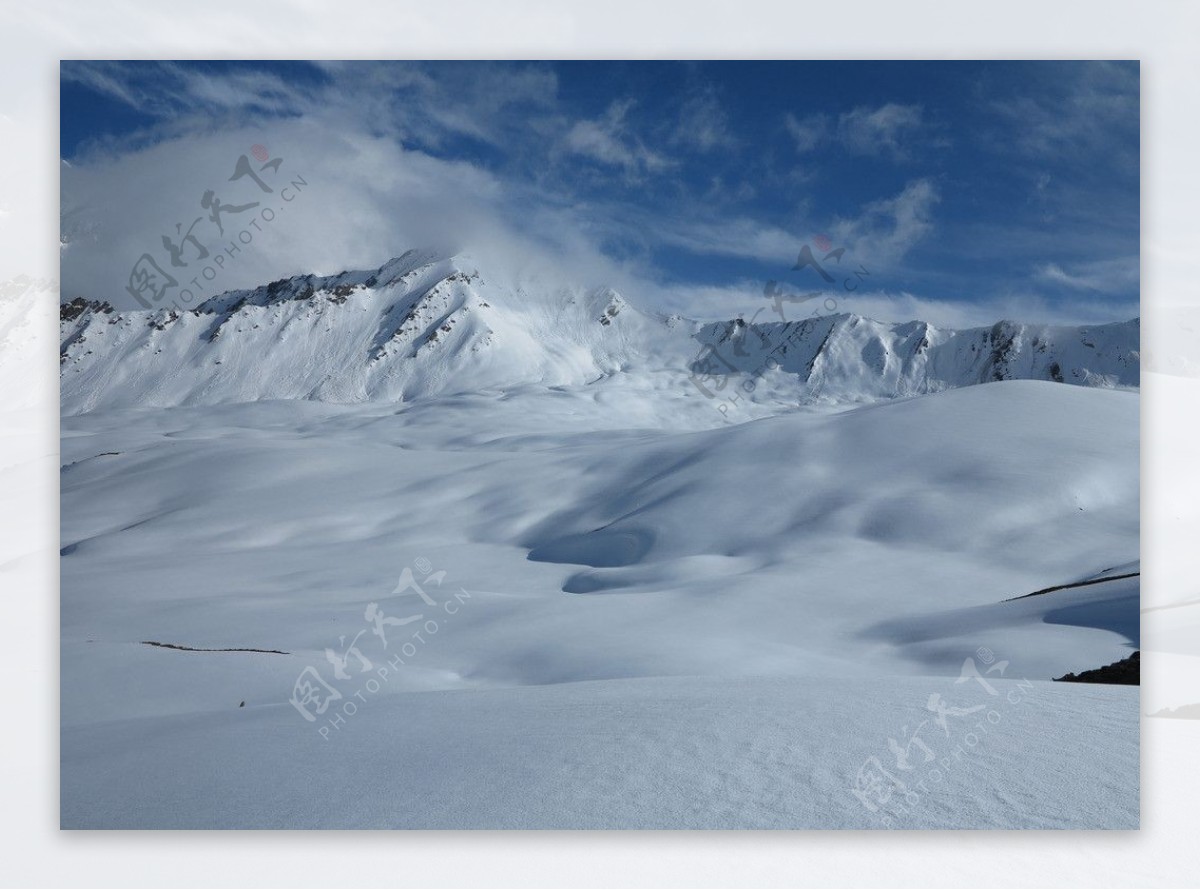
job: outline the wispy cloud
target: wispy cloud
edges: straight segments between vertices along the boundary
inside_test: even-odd
[[[813,151],[825,141],[828,136],[830,129],[828,118],[823,115],[811,115],[801,119],[789,112],[784,117],[784,124],[787,131],[795,142],[796,150],[801,153],[805,153]]]
[[[671,160],[647,148],[627,124],[627,116],[635,102],[628,99],[612,103],[603,116],[597,119],[577,121],[566,134],[563,141],[566,150],[605,165],[619,167],[631,175],[637,175],[664,170],[671,165]]]
[[[277,114],[298,114],[313,104],[313,94],[294,81],[289,81],[275,73],[259,69],[232,69],[213,74],[170,62],[144,62],[132,63],[101,61],[63,63],[61,70],[64,82],[79,83],[147,115],[167,118],[195,112],[217,113],[230,110],[256,111]]]
[[[1065,157],[1076,158],[1100,151],[1125,151],[1126,141],[1118,137],[1137,134],[1140,84],[1136,63],[1095,62],[1085,66],[1061,65],[1055,67],[1055,76],[1040,82],[1041,89],[1023,94],[992,99],[991,105],[1003,127],[1004,142],[1031,156],[1061,160]],[[1125,162],[1136,162],[1136,154],[1124,158]]]
[[[708,89],[685,100],[681,107],[675,126],[669,138],[672,144],[686,146],[703,153],[735,147],[737,141],[730,130],[727,114],[713,91]]]
[[[723,218],[681,219],[663,223],[656,230],[656,235],[663,243],[684,248],[698,255],[733,257],[781,264],[792,260],[800,242],[797,234],[772,224],[748,217]]]
[[[531,117],[542,125],[567,126],[557,116],[557,78],[553,70],[540,66],[478,62],[441,66],[423,66],[417,63],[321,62],[297,66],[292,77],[268,70],[233,67],[214,72],[172,62],[64,62],[63,81],[79,83],[151,117],[159,118],[167,130],[181,131],[198,121],[211,128],[214,117],[225,126],[236,126],[251,119],[260,123],[277,118],[318,115],[332,123],[395,137],[426,148],[438,148],[448,137],[463,136],[498,146],[508,142]]]
[[[917,106],[889,103],[875,109],[859,108],[840,116],[837,129],[838,137],[843,145],[852,153],[862,155],[887,155],[895,159],[902,159],[908,156],[907,139],[922,126],[922,109]]]
[[[790,113],[784,116],[784,126],[792,138],[799,153],[814,152],[823,145],[835,144],[854,156],[885,156],[897,161],[907,159],[911,153],[911,142],[922,129],[923,112],[920,106],[888,103],[877,107],[857,107],[834,118],[827,115],[811,115],[801,119]]]
[[[1140,280],[1139,257],[1130,256],[1072,264],[1068,264],[1067,268],[1057,263],[1043,264],[1034,271],[1037,280],[1065,286],[1074,290],[1098,292],[1104,294],[1122,294],[1137,289]]]
[[[835,301],[831,312],[854,314],[880,321],[898,323],[917,320],[945,329],[987,327],[1002,319],[1029,324],[1075,325],[1123,321],[1139,316],[1137,300],[1108,305],[1085,299],[1052,302],[1032,291],[1011,291],[972,294],[970,300],[934,298],[907,291],[858,290],[851,294],[830,292]],[[658,305],[702,321],[724,320],[740,316],[757,324],[780,321],[763,291],[763,281],[744,279],[732,284],[719,286],[702,283],[645,284],[629,293],[648,298]],[[788,320],[804,317],[804,312],[793,315],[785,313]]]
[[[849,245],[854,256],[863,262],[881,265],[898,262],[934,229],[933,209],[940,199],[937,188],[931,180],[923,178],[908,183],[902,191],[893,197],[872,202],[856,218],[838,220],[833,227],[837,242]]]

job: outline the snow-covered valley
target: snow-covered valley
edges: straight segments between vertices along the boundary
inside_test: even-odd
[[[1076,329],[1011,324],[958,332],[840,315],[769,325],[708,324],[644,314],[613,292],[502,288],[464,262],[411,253],[373,272],[298,279],[213,300],[195,312],[121,313],[88,303],[64,309],[62,383],[62,820],[69,827],[1136,827],[1138,819],[1138,689],[1057,683],[1052,678],[1121,660],[1139,646],[1138,322]],[[708,345],[735,365],[716,382],[754,385],[736,410],[718,411],[697,383],[696,354]]]

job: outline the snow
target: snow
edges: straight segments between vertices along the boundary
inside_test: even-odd
[[[1139,645],[1137,576],[1139,546],[1138,393],[1121,383],[1067,386],[1042,379],[1004,380],[882,400],[867,375],[843,402],[794,403],[807,382],[786,369],[734,424],[693,388],[671,339],[682,324],[643,315],[608,290],[549,298],[529,297],[520,323],[490,325],[497,338],[521,348],[477,352],[480,313],[507,304],[447,261],[413,257],[321,286],[358,288],[319,309],[275,300],[313,285],[302,279],[228,298],[277,319],[265,338],[225,308],[134,333],[97,310],[68,321],[62,428],[62,824],[69,827],[1136,827],[1138,690],[1048,682],[1123,658]],[[383,342],[408,358],[359,375],[360,348],[380,328],[363,285],[373,275],[403,316],[428,310],[435,331],[459,308],[480,300],[445,336],[462,348],[426,362],[409,334]],[[889,742],[920,724],[934,758],[900,777],[910,792],[875,812],[850,792],[869,757],[898,772]],[[337,695],[324,710],[297,691],[311,670]],[[972,712],[937,725],[931,695]],[[101,324],[121,344],[84,360]],[[314,392],[323,362],[351,369]],[[1087,334],[1097,346],[1119,341],[1119,327]],[[539,333],[577,324],[565,345]],[[212,342],[194,335],[219,320],[224,331]],[[452,277],[444,306],[425,297]],[[216,354],[231,373],[201,367]],[[327,654],[347,656],[339,679]]]
[[[297,728],[295,711],[281,704],[69,727],[63,731],[63,825],[70,827],[143,828],[1005,828],[1138,827],[1138,721],[1136,688],[997,681],[997,698],[970,720],[974,735],[953,725],[949,738],[936,729],[926,734],[933,761],[915,747],[905,793],[862,801],[852,793],[858,771],[869,758],[889,759],[887,739],[921,718],[922,704],[932,691],[964,698],[946,678],[907,678],[887,682],[855,680],[640,678],[623,680],[438,693],[402,693],[367,701],[331,742]],[[971,701],[989,699],[981,688]]]

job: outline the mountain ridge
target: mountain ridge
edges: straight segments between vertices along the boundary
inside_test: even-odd
[[[1083,327],[1030,325],[1002,320],[989,327],[952,330],[917,321],[886,323],[850,313],[787,322],[748,323],[741,319],[706,323],[641,310],[610,287],[563,287],[534,281],[506,282],[484,275],[468,256],[412,249],[377,268],[325,276],[306,274],[216,295],[190,309],[115,310],[109,303],[77,298],[60,306],[60,372],[63,413],[79,413],[105,407],[161,406],[283,399],[311,399],[336,402],[405,401],[459,392],[504,389],[518,385],[582,386],[619,373],[676,373],[673,385],[716,397],[736,378],[742,395],[753,400],[758,379],[768,376],[775,390],[794,390],[795,401],[862,402],[919,394],[995,380],[1037,379],[1113,389],[1140,385],[1140,319]]]

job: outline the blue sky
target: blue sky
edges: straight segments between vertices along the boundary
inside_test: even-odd
[[[1031,321],[1092,321],[1133,317],[1139,296],[1139,71],[1137,62],[839,62],[583,62],[535,63],[63,62],[61,72],[65,298],[81,292],[126,304],[122,267],[157,243],[252,143],[265,145],[313,187],[280,224],[222,273],[219,290],[295,273],[374,265],[421,242],[444,243],[485,256],[535,257],[580,284],[612,283],[641,305],[707,319],[759,309],[765,280],[808,289],[821,285],[812,269],[791,270],[801,246],[825,241],[847,250],[839,262],[869,269],[868,289],[840,295],[843,309],[897,320],[920,317],[946,324],[981,323],[1004,316]]]

